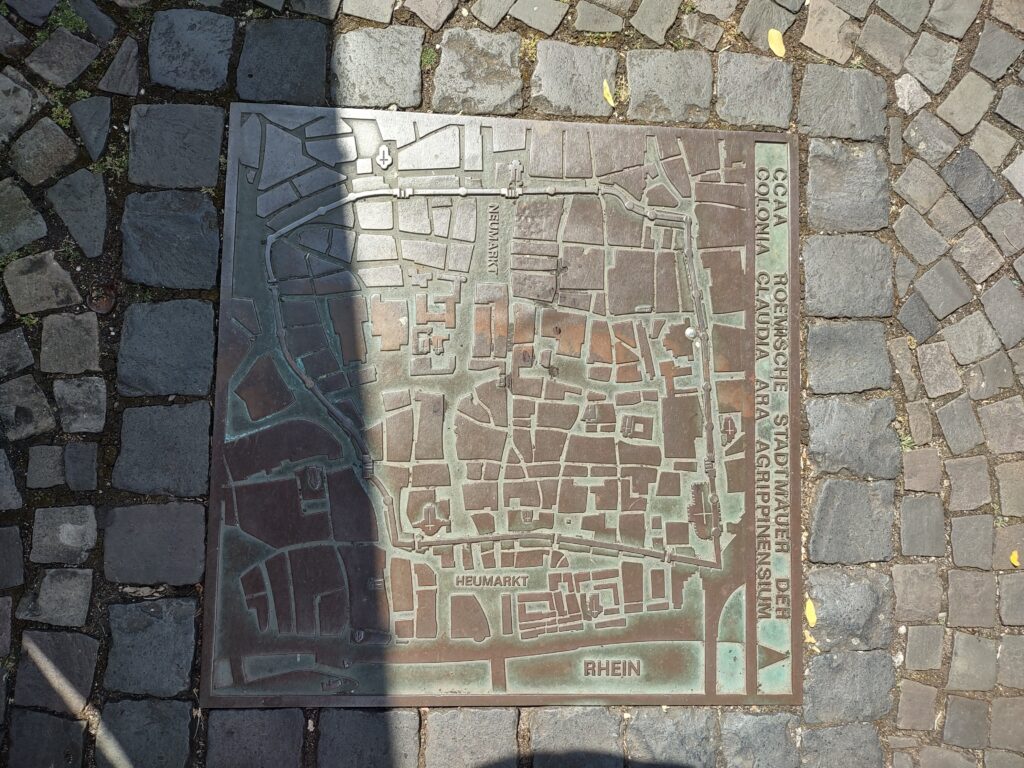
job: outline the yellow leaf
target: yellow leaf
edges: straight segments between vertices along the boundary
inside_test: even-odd
[[[1011,564],[1016,568],[1020,568],[1020,563],[1019,554],[1018,550],[1013,550],[1009,557]]]
[[[804,637],[805,643],[811,645],[815,645],[817,641],[807,630],[804,630]]]
[[[773,28],[768,31],[768,43],[770,48],[775,55],[781,58],[785,58],[786,50],[783,40],[782,33],[778,30]]]
[[[603,94],[604,98],[609,105],[614,108],[615,107],[615,103],[608,81],[605,79],[603,82]]]
[[[812,600],[808,597],[805,604],[805,615],[807,622],[810,627],[815,627],[817,621],[816,610]]]

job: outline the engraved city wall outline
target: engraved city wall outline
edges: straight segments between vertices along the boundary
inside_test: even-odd
[[[796,307],[788,294],[794,238],[793,144],[783,135],[561,123],[386,112],[237,105],[232,109],[214,445],[204,698],[221,706],[290,703],[340,704],[547,701],[793,701],[799,660],[791,605],[799,587],[796,429],[792,413],[798,372],[789,347]]]

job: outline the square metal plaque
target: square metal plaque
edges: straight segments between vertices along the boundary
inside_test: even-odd
[[[604,703],[790,703],[798,700],[800,671],[798,218],[796,141],[789,135],[238,104],[231,113],[210,515],[202,700],[208,706]]]

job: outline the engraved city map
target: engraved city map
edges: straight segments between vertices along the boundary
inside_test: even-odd
[[[237,104],[231,114],[211,495],[203,698],[214,706],[673,702],[791,702],[799,699],[799,396],[796,144],[787,135]]]

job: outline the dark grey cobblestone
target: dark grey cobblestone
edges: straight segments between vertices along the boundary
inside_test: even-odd
[[[109,605],[111,644],[104,683],[108,689],[127,693],[169,697],[180,693],[188,688],[194,652],[195,623],[197,611],[196,601],[188,599],[163,599],[140,603]]]
[[[403,709],[383,710],[359,710],[333,709],[322,712],[320,720],[318,753],[320,764],[329,764],[341,754],[345,755],[355,764],[369,768],[417,768],[420,743],[420,716],[416,710]],[[286,736],[291,740],[294,717],[289,716],[274,723],[275,729],[287,731]],[[297,745],[302,745],[300,735]],[[288,760],[293,752],[289,749]],[[273,764],[268,764],[268,768],[274,768]],[[224,764],[234,766],[235,762]]]
[[[121,394],[130,396],[149,395],[206,395],[209,391],[213,373],[214,333],[214,312],[211,303],[193,300],[175,300],[166,302],[131,305],[125,313],[118,356],[118,389]]]
[[[221,710],[210,713],[208,724],[207,768],[296,768],[300,767],[305,719],[300,709],[245,710]],[[361,739],[352,739],[336,744],[336,749],[328,754],[354,760],[360,756],[359,748],[356,743]],[[321,744],[331,729],[322,727]],[[372,766],[381,764],[356,760],[356,764]],[[325,715],[347,714],[340,710],[335,710]],[[405,768],[399,762],[394,768]],[[367,734],[360,736],[365,739]]]
[[[624,742],[625,752],[630,760],[643,764],[664,764],[680,762],[693,768],[714,768],[721,745],[717,717],[714,710],[704,708],[676,707],[665,709],[658,707],[644,707],[634,710],[633,715],[627,722]]]
[[[107,580],[132,584],[159,584],[182,585],[198,583],[202,577],[204,565],[205,511],[201,505],[182,503],[114,507],[107,514],[105,523],[104,570]]]
[[[894,684],[894,673],[891,656],[887,650],[822,653],[810,659],[804,686],[804,720],[809,723],[834,724],[878,719],[886,715],[892,707],[891,691]]]
[[[797,717],[787,713],[767,714],[726,713],[722,720],[722,746],[727,765],[731,768],[757,768],[761,766],[771,766],[775,768],[799,768],[800,759],[794,732],[799,721]]]

